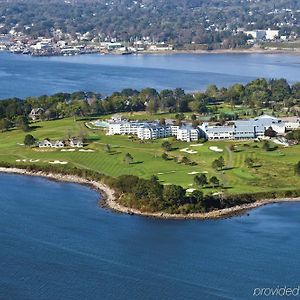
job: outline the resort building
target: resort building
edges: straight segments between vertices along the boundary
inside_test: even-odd
[[[286,123],[285,123],[278,119],[267,115],[264,115],[253,119],[245,120],[240,120],[234,121],[232,126],[209,126],[208,123],[205,123],[200,127],[204,134],[206,138],[210,140],[221,139],[252,139],[264,137],[266,130],[271,127],[278,135],[284,135],[286,131]]]
[[[206,138],[210,140],[221,139],[234,139],[234,126],[209,126],[209,124],[207,123],[203,123],[200,127]]]
[[[191,126],[186,125],[179,127],[177,130],[177,134],[176,136],[177,140],[186,141],[186,142],[197,141],[199,140],[201,132],[199,128],[194,128]]]
[[[160,126],[159,124],[151,123],[153,124],[148,123],[143,125],[142,125],[137,128],[137,134],[138,138],[143,139],[141,140],[148,139],[154,139],[163,138],[171,136],[171,131],[170,127],[166,126]]]
[[[180,125],[169,124],[163,125],[157,122],[117,120],[106,123],[108,127],[108,135],[135,135],[140,139],[145,140],[163,138],[173,136],[178,140],[189,142],[192,141],[198,141],[200,137],[210,140],[218,140],[251,139],[260,138],[264,137],[267,129],[271,128],[279,136],[283,136],[287,130],[292,130],[300,128],[299,120],[293,120],[293,122],[286,122],[271,116],[263,115],[256,118],[245,120],[241,120],[233,121],[224,126],[211,125],[204,123],[196,128],[193,128],[190,124]]]
[[[121,121],[109,123],[108,128],[108,135],[136,135],[140,139],[145,140],[163,138],[167,137],[174,136],[179,140],[186,141],[197,141],[200,135],[200,131],[197,127],[196,129],[186,125],[182,126],[174,125],[162,125],[157,122],[139,122]]]

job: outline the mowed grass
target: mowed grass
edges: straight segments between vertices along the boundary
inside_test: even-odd
[[[279,147],[276,151],[265,152],[262,147],[262,142],[231,142],[221,141],[204,143],[202,146],[192,147],[193,143],[179,142],[169,138],[175,150],[168,152],[169,158],[186,156],[196,162],[197,166],[190,166],[178,164],[171,159],[166,161],[160,157],[164,151],[161,147],[162,139],[148,142],[133,141],[127,136],[106,136],[103,130],[91,130],[84,127],[84,122],[70,118],[60,120],[35,123],[36,128],[30,132],[34,137],[40,140],[45,138],[62,139],[70,134],[75,135],[83,131],[87,134],[89,143],[84,147],[95,151],[93,152],[63,152],[59,150],[48,150],[32,149],[21,145],[26,134],[19,130],[14,130],[0,134],[0,160],[14,163],[20,159],[32,160],[41,160],[33,164],[46,164],[54,160],[66,161],[71,165],[81,168],[88,168],[115,177],[128,174],[136,175],[145,178],[149,178],[153,175],[157,176],[163,184],[177,184],[187,188],[195,188],[193,180],[195,175],[187,174],[193,172],[205,172],[208,177],[217,176],[225,186],[222,190],[227,193],[238,193],[281,190],[300,188],[300,178],[294,175],[294,166],[300,159],[300,145],[288,148]],[[223,155],[227,169],[223,171],[217,171],[212,168],[212,161]],[[247,157],[253,158],[258,167],[248,168],[244,162]],[[126,153],[130,153],[134,159],[134,163],[129,165],[122,161]],[[222,149],[223,153],[217,153],[208,148],[212,146],[216,146]],[[110,144],[113,153],[105,153],[104,144]],[[188,148],[198,152],[195,154],[189,154],[179,150]],[[229,150],[232,144],[236,146],[236,151]],[[217,191],[208,188],[206,192]]]

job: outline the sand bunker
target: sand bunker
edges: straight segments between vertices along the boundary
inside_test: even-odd
[[[87,149],[88,150],[84,149],[81,149],[78,151],[83,152],[95,152],[95,150]]]
[[[65,161],[64,161],[54,160],[56,161],[50,161],[49,164],[61,164],[64,165],[69,163]]]
[[[223,152],[223,149],[220,148],[215,146],[211,146],[210,148],[209,146],[209,149],[215,152]]]
[[[33,163],[38,162],[41,160],[39,159],[35,159],[37,160],[30,159],[29,161]]]
[[[180,150],[181,152],[185,152],[189,154],[195,154],[198,152],[193,150],[192,150],[188,148],[185,148]]]
[[[195,191],[197,189],[190,188],[186,190],[186,192],[191,193]]]
[[[203,144],[191,144],[190,147],[196,147],[203,146]]]
[[[186,174],[190,175],[200,174],[202,172],[200,172],[194,171]]]
[[[177,171],[169,171],[162,173],[163,172],[157,173],[157,175],[161,175],[174,173]]]
[[[72,152],[76,151],[76,149],[61,149],[61,152]]]

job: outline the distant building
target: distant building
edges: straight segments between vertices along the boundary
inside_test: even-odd
[[[266,31],[264,30],[252,30],[250,31],[244,31],[245,34],[252,36],[254,40],[263,40],[266,36]]]
[[[72,138],[68,140],[69,144],[70,147],[79,148],[83,147],[83,143],[82,139]]]
[[[267,31],[266,29],[266,37],[265,35],[266,40],[274,40],[279,37],[279,30],[271,30],[270,27]]]
[[[46,139],[41,142],[39,142],[38,147],[43,148],[48,148],[53,147],[53,143],[48,139]]]
[[[29,118],[33,120],[34,121],[40,119],[40,116],[44,113],[44,109],[42,108],[35,108],[33,109],[32,109],[29,115]]]
[[[38,147],[43,148],[62,148],[68,146],[74,148],[78,148],[83,147],[83,142],[81,139],[73,138],[66,141],[60,140],[56,140],[52,141],[48,139],[44,139],[43,141],[38,143]]]

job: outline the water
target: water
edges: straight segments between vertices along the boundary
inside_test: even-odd
[[[181,87],[188,91],[193,91],[205,88],[209,84],[216,84],[220,86],[228,86],[237,82],[246,83],[258,77],[275,78],[286,78],[291,82],[299,81],[300,57],[296,55],[246,54],[216,54],[190,55],[186,54],[174,55],[127,55],[123,56],[105,55],[91,55],[68,57],[35,57],[11,54],[2,52],[0,56],[0,99],[11,97],[25,97],[35,95],[52,94],[58,92],[68,92],[81,90],[88,91],[96,91],[106,95],[124,88],[132,88],[141,89],[147,87],[153,87],[157,89],[174,88]]]
[[[86,187],[74,184],[60,183],[43,179],[0,174],[0,299],[50,299],[129,299],[252,299],[253,289],[257,287],[298,286],[300,275],[300,237],[299,233],[300,221],[300,205],[295,203],[269,205],[250,212],[250,216],[245,216],[216,221],[178,220],[158,220],[115,213],[97,206],[98,194]]]

